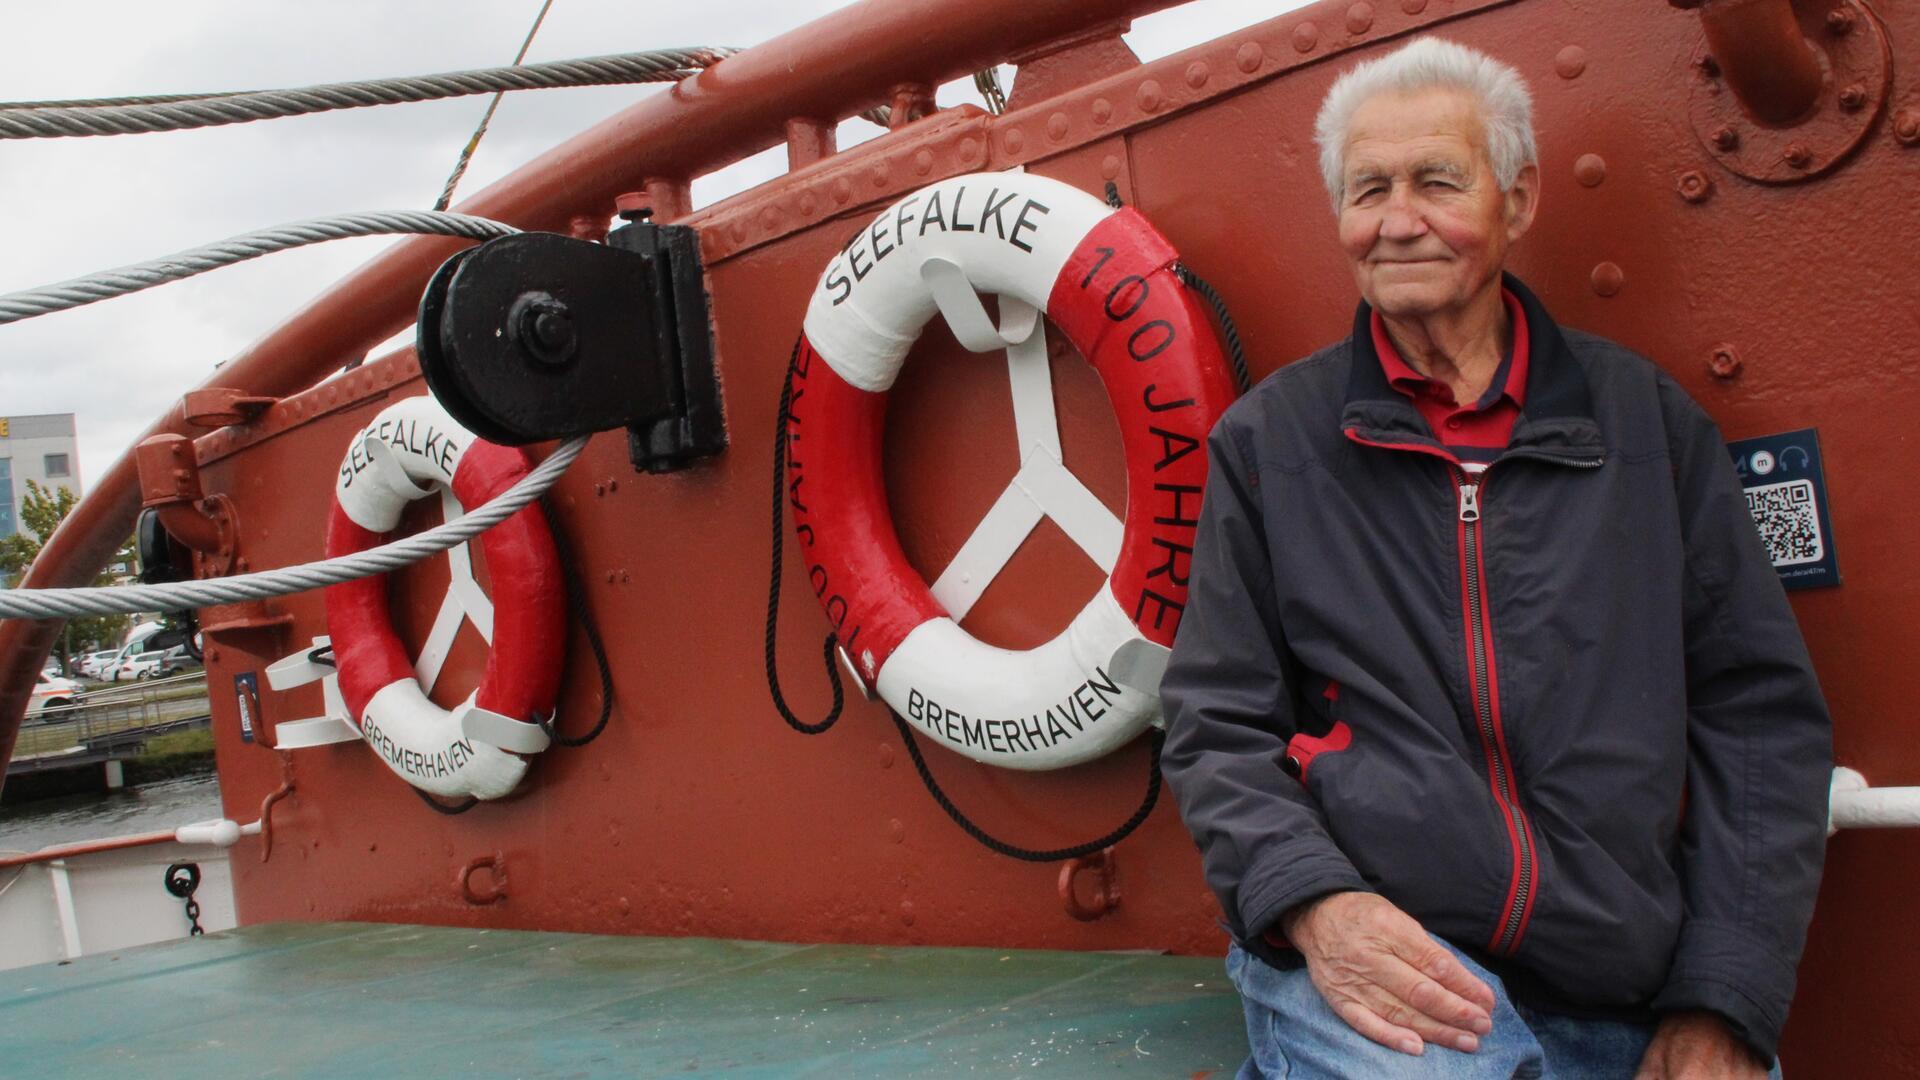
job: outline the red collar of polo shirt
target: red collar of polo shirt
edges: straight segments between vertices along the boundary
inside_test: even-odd
[[[1530,348],[1529,335],[1524,310],[1513,292],[1503,288],[1502,297],[1513,327],[1512,349],[1481,399],[1464,411],[1485,410],[1498,402],[1502,396],[1511,400],[1516,408],[1524,408]],[[1421,374],[1404,360],[1392,342],[1379,312],[1375,309],[1371,315],[1371,329],[1374,345],[1389,383],[1398,391],[1416,400],[1424,397],[1449,406],[1456,405],[1451,389],[1444,383]],[[1504,371],[1504,382],[1499,376]]]

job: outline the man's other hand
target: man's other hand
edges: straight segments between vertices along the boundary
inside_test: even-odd
[[[1769,1070],[1719,1017],[1709,1012],[1689,1011],[1671,1014],[1663,1018],[1636,1074],[1635,1080],[1761,1080]]]
[[[1478,1037],[1491,1031],[1491,1013],[1495,1005],[1494,992],[1424,931],[1418,922],[1381,896],[1362,892],[1337,892],[1291,909],[1281,920],[1280,930],[1305,958],[1312,983],[1334,1012],[1359,1034],[1386,1047],[1413,1055],[1423,1054],[1425,1041],[1470,1053],[1479,1049]]]

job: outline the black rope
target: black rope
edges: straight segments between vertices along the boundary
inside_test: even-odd
[[[427,792],[409,784],[409,788],[427,805],[440,814],[452,816],[467,812],[477,805],[480,800],[473,796],[469,796],[462,802],[451,804],[443,803]]]
[[[567,736],[558,729],[558,712],[536,721],[555,743],[567,747],[581,747],[599,737],[607,726],[613,708],[614,690],[610,665],[603,640],[588,606],[583,580],[555,522],[554,512],[548,499],[543,497],[539,504],[555,542],[570,610],[583,629],[599,675],[601,704],[598,719],[590,730],[579,736]]]
[[[1136,830],[1150,815],[1157,802],[1162,784],[1160,756],[1165,734],[1156,728],[1150,733],[1149,774],[1146,791],[1141,804],[1127,820],[1107,834],[1097,839],[1059,849],[1039,850],[1023,848],[995,838],[969,819],[948,797],[933,776],[907,722],[896,713],[889,711],[923,784],[938,804],[957,825],[972,838],[996,853],[1023,861],[1034,862],[1053,862],[1077,859],[1115,845]]]
[[[1241,339],[1223,298],[1213,286],[1184,264],[1176,264],[1174,272],[1183,283],[1197,292],[1209,302],[1219,322],[1227,345],[1236,383],[1240,393],[1245,394],[1252,385]]]
[[[784,376],[777,417],[773,464],[771,567],[765,638],[765,671],[772,699],[783,720],[797,732],[808,735],[819,734],[831,728],[842,715],[844,696],[839,670],[835,662],[837,636],[830,632],[823,642],[823,661],[832,686],[833,703],[827,715],[820,722],[810,723],[800,720],[790,709],[781,690],[777,670],[777,631],[783,567],[784,506],[788,435],[793,376],[798,357],[799,343],[797,339]]]

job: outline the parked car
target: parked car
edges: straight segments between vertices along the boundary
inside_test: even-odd
[[[106,676],[104,669],[109,662],[119,655],[119,650],[106,650],[88,654],[81,659],[78,666],[80,675],[103,680]]]
[[[72,706],[79,689],[77,684],[66,678],[42,672],[38,678],[30,699],[28,714],[34,714],[64,709]]]
[[[161,678],[182,674],[193,661],[181,647],[162,651],[151,651],[136,653],[124,660],[115,675],[115,681],[143,680],[151,678]]]

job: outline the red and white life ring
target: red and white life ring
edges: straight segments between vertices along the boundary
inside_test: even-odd
[[[1159,721],[1158,676],[1185,602],[1193,536],[1206,477],[1205,437],[1235,394],[1228,369],[1205,313],[1174,273],[1175,249],[1140,215],[1043,176],[1011,172],[957,176],[909,194],[882,213],[828,264],[810,301],[795,365],[790,415],[789,498],[811,583],[838,634],[846,664],[896,711],[949,747],[977,760],[1020,769],[1060,768],[1105,754]],[[892,523],[882,476],[882,434],[886,397],[910,348],[938,308],[945,311],[957,272],[972,290],[1000,295],[1002,318],[1020,303],[1045,312],[1100,374],[1119,420],[1129,478],[1127,509],[1104,585],[1061,635],[1034,649],[1016,652],[984,644],[962,629],[906,560]]]
[[[378,575],[330,586],[325,591],[326,618],[341,696],[362,737],[394,772],[415,786],[436,795],[490,799],[510,794],[528,766],[523,754],[544,749],[549,737],[533,720],[552,711],[558,696],[565,634],[564,581],[553,536],[539,508],[530,505],[479,536],[490,575],[494,610],[491,648],[480,685],[467,701],[450,712],[429,701],[390,617],[386,576]],[[463,428],[430,396],[405,399],[384,409],[354,438],[338,472],[326,540],[328,559],[373,547],[396,527],[407,502],[446,488],[464,506],[477,507],[507,490],[530,470],[533,461],[524,451],[480,440]]]

